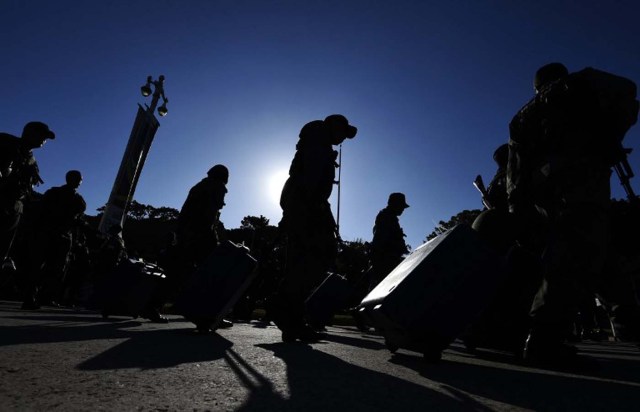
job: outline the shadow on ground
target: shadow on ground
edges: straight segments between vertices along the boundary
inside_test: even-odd
[[[447,396],[439,392],[393,376],[357,366],[303,344],[274,343],[256,345],[271,352],[275,356],[282,359],[286,365],[286,380],[289,386],[289,397],[285,397],[275,391],[273,383],[259,373],[231,350],[227,351],[226,359],[243,384],[250,392],[249,399],[237,411],[322,411],[341,410],[350,411],[395,410],[447,410],[488,410],[483,405],[463,394]]]
[[[156,330],[152,331],[136,332],[126,341],[80,364],[77,368],[81,370],[95,370],[133,368],[149,369],[168,368],[187,363],[199,363],[217,360],[223,357],[226,350],[232,347],[232,342],[216,334],[196,335],[190,331],[178,330]]]
[[[492,355],[492,362],[512,363],[508,365],[497,363],[483,364],[460,362],[453,360],[444,360],[436,364],[421,362],[420,356],[395,353],[390,362],[415,370],[427,379],[437,382],[455,391],[461,391],[497,401],[532,410],[617,410],[636,410],[640,404],[640,384],[638,384],[640,367],[637,361],[630,361],[628,365],[608,363],[624,361],[599,360],[601,367],[598,372],[582,374],[568,370],[562,371],[555,371],[527,368],[508,356]]]
[[[148,330],[132,329],[140,326],[141,322],[130,318],[112,318],[104,321],[100,316],[90,312],[80,314],[58,309],[42,309],[32,314],[25,314],[3,317],[39,321],[37,325],[21,326],[0,326],[0,346],[43,343],[72,342],[95,340],[124,340],[111,348],[91,358],[76,367],[81,370],[92,370],[134,368],[150,369],[157,368],[168,368],[185,363],[206,362],[222,358],[226,350],[234,344],[217,334],[197,334],[190,323],[185,323],[185,329],[160,329]],[[3,311],[12,311],[3,307]]]

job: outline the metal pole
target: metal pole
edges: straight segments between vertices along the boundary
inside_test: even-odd
[[[155,88],[152,98],[151,105],[148,107],[147,111],[153,115],[160,97],[161,95],[165,101],[166,99],[164,95],[163,84],[165,79],[164,75],[160,75],[158,80],[152,82]]]
[[[340,144],[339,148],[338,171],[338,179],[337,183],[338,185],[337,206],[337,210],[336,229],[339,235],[340,231],[340,211],[341,189],[341,172],[342,166],[341,168],[342,162],[341,158],[342,156],[342,144]]]

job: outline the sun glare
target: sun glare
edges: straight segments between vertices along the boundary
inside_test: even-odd
[[[283,186],[286,181],[288,177],[288,170],[280,170],[270,176],[268,182],[267,187],[268,195],[271,200],[275,205],[279,205],[280,198]]]

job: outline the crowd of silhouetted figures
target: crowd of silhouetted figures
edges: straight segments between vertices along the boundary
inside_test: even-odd
[[[66,183],[39,194],[32,188],[43,182],[32,151],[56,136],[44,122],[29,122],[20,137],[0,133],[0,191],[2,195],[2,295],[22,299],[22,310],[35,310],[50,304],[99,310],[105,318],[122,315],[145,318],[157,323],[169,323],[166,313],[180,314],[203,334],[234,325],[232,320],[252,320],[256,314],[280,328],[283,342],[315,343],[339,313],[365,333],[379,333],[392,353],[400,347],[420,351],[429,360],[437,360],[452,341],[459,337],[471,351],[483,348],[506,350],[528,361],[550,364],[579,362],[578,349],[569,343],[582,339],[640,340],[640,253],[632,240],[640,230],[640,203],[629,182],[633,174],[621,141],[637,120],[639,107],[635,82],[590,67],[570,74],[563,64],[553,63],[541,67],[534,76],[535,96],[516,113],[509,125],[509,135],[493,154],[498,170],[486,188],[479,175],[474,182],[481,194],[483,209],[462,214],[428,237],[429,241],[411,252],[398,219],[409,206],[405,193],[393,192],[372,223],[373,235],[369,242],[343,242],[329,203],[340,159],[338,148],[359,131],[344,115],[334,114],[303,125],[280,201],[283,217],[276,227],[263,217],[247,216],[239,229],[226,230],[220,219],[231,171],[224,164],[215,164],[189,192],[180,211],[168,219],[155,219],[154,225],[143,225],[141,219],[125,219],[102,232],[97,230],[99,217],[85,216],[86,205],[78,191],[83,175],[74,169],[65,176]],[[627,193],[628,201],[612,201],[609,184],[614,170]]]
[[[36,306],[25,308],[53,307],[74,308],[78,309],[96,307],[92,299],[96,287],[115,270],[118,265],[126,260],[157,264],[166,277],[178,266],[180,257],[176,254],[176,223],[177,213],[164,217],[152,217],[147,213],[145,217],[128,215],[124,230],[111,233],[103,233],[97,230],[102,214],[77,216],[71,228],[72,244],[67,253],[63,250],[65,266],[58,274],[50,272],[43,275],[53,277],[40,285]],[[278,234],[278,227],[269,224],[269,220],[263,217],[247,216],[238,229],[225,229],[222,221],[217,224],[221,239],[248,246],[252,256],[259,261],[258,275],[241,299],[235,305],[231,317],[241,320],[251,320],[264,313],[264,303],[277,286],[280,279],[285,257],[286,243]],[[42,221],[43,194],[34,191],[24,203],[24,208],[20,227],[13,240],[11,257],[4,262],[0,279],[0,298],[10,300],[24,300],[27,280],[33,267],[30,260],[34,253],[32,249],[38,223]],[[338,261],[341,273],[353,282],[368,266],[368,243],[362,241],[348,242],[343,243]],[[171,313],[172,302],[168,299],[158,310],[163,313]]]
[[[129,217],[126,231],[106,235],[97,230],[101,215],[94,216],[84,215],[78,217],[73,226],[72,245],[66,258],[66,265],[62,273],[41,286],[37,307],[53,307],[101,310],[94,298],[95,289],[125,260],[156,264],[166,276],[179,265],[179,257],[175,252],[175,216],[163,219]],[[278,228],[263,217],[247,216],[238,229],[224,229],[221,221],[219,231],[224,239],[247,246],[259,263],[258,274],[248,289],[234,305],[228,317],[234,321],[245,322],[254,320],[269,321],[265,308],[269,298],[274,293],[281,278],[285,259],[286,243],[278,234]],[[368,283],[362,291],[362,283],[371,281],[365,276],[370,264],[369,241],[342,242],[335,270],[348,280],[352,293],[346,304],[334,312],[340,322],[357,326],[364,332],[375,333],[375,329],[353,311],[364,292],[373,289]],[[34,193],[31,201],[26,202],[22,226],[16,237],[11,262],[2,268],[0,298],[8,300],[23,300],[26,272],[32,267],[29,263],[31,253],[29,249],[42,204],[42,195]],[[614,338],[614,330],[606,308],[594,295],[593,299],[585,299],[577,315],[569,338],[573,341],[588,340],[608,340]],[[640,216],[627,200],[612,201],[612,220],[617,231],[612,237],[613,246],[630,259],[639,254],[633,244],[627,240],[640,229]],[[155,321],[159,320],[158,314],[172,314],[174,295],[139,315]],[[470,225],[482,211],[478,209],[464,215]],[[465,220],[452,219],[453,225],[465,223]],[[127,247],[127,239],[139,248]],[[494,346],[501,346],[501,342],[494,342]]]

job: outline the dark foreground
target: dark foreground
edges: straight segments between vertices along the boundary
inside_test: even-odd
[[[48,308],[32,312],[21,311],[17,302],[0,301],[0,411],[48,410],[126,410],[157,411],[180,410],[243,411],[327,411],[559,410],[640,411],[640,353],[637,346],[627,343],[587,343],[579,345],[586,355],[599,360],[600,370],[543,370],[520,364],[511,356],[497,352],[484,352],[478,356],[468,354],[461,345],[451,346],[439,364],[426,364],[418,353],[401,350],[393,355],[387,351],[380,337],[362,334],[352,327],[330,327],[324,342],[311,345],[281,343],[278,329],[258,322],[239,324],[218,334],[195,335],[191,324],[174,315],[167,326],[122,317],[105,321],[95,312]]]

